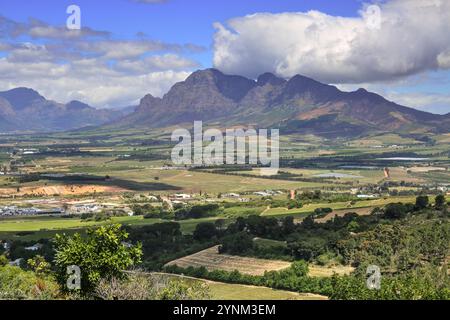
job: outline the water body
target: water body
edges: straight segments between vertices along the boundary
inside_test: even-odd
[[[324,174],[320,174],[314,175],[314,177],[325,178],[364,178],[361,176],[354,175],[342,173],[322,173]]]

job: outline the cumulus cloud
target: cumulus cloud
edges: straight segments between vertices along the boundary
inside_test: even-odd
[[[53,26],[31,18],[27,23],[20,23],[0,16],[0,91],[11,89],[17,87],[29,87],[38,91],[47,98],[61,102],[67,102],[71,100],[80,100],[97,107],[115,107],[136,104],[147,92],[159,97],[167,92],[174,83],[184,80],[199,64],[191,59],[183,56],[185,53],[198,52],[203,49],[193,44],[172,44],[153,40],[144,35],[133,39],[116,39],[110,33],[86,28],[77,33],[58,26]]]
[[[268,71],[287,77],[300,73],[328,83],[358,83],[390,80],[431,70],[450,68],[450,39],[448,35],[450,28],[450,0],[393,0],[379,5],[381,12],[379,25],[373,25],[372,16],[367,13],[367,6],[362,7],[359,17],[343,17],[331,16],[317,11],[273,14],[269,13],[260,13],[232,19],[226,25],[215,23],[216,32],[214,38],[214,66],[225,72],[253,77]]]

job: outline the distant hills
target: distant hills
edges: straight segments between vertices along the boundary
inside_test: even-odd
[[[29,131],[40,132],[62,131],[76,129],[88,126],[98,126],[118,119],[127,113],[119,110],[99,110],[79,101],[73,101],[67,104],[63,104],[46,99],[33,89],[25,88],[17,88],[8,91],[0,92],[0,132],[4,133]]]
[[[198,119],[211,124],[215,123],[220,127],[237,125],[250,126],[257,126],[261,128],[279,128],[286,133],[311,133],[324,136],[357,136],[372,132],[386,131],[393,132],[448,132],[450,125],[450,115],[437,115],[402,106],[387,100],[381,96],[362,89],[352,92],[344,92],[334,87],[300,75],[295,76],[288,80],[280,78],[270,73],[266,73],[253,80],[241,76],[227,75],[215,69],[195,71],[185,81],[175,84],[163,98],[154,97],[149,94],[142,99],[135,112],[115,122],[114,127],[161,127],[180,124],[188,124]]]
[[[378,132],[431,133],[450,132],[450,115],[437,115],[399,105],[380,96],[362,89],[352,92],[343,92],[334,86],[328,85],[300,75],[295,76],[288,80],[280,78],[270,73],[263,74],[254,80],[234,75],[227,75],[215,69],[207,69],[194,72],[185,81],[177,83],[160,99],[149,94],[142,98],[139,106],[113,109],[96,109],[79,101],[63,104],[47,100],[36,91],[26,88],[18,88],[0,93],[0,132],[31,131],[51,131],[72,130],[85,127],[100,126],[112,129],[131,128],[159,128],[176,125],[191,126],[194,120],[202,120],[206,123],[221,128],[236,126],[254,126],[260,128],[279,128],[282,133],[309,133],[329,137],[352,137]]]

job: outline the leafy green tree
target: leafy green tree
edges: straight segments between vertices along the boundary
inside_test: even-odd
[[[421,210],[427,208],[429,204],[429,200],[428,196],[424,195],[423,195],[416,197],[416,201],[415,205],[417,210]]]
[[[407,212],[407,208],[404,204],[400,203],[389,203],[385,208],[385,214],[384,216],[389,219],[402,219],[406,217]]]
[[[193,234],[194,239],[201,241],[206,240],[211,240],[217,236],[217,231],[216,227],[214,223],[204,222],[198,224]]]
[[[294,220],[295,219],[291,216],[288,216],[282,219],[283,231],[285,234],[289,234],[295,231],[295,227],[296,227]]]
[[[226,236],[222,239],[222,244],[219,249],[220,253],[239,254],[246,253],[253,249],[254,245],[253,240],[251,236],[245,232],[238,232],[240,233],[233,234]]]
[[[442,194],[440,194],[435,197],[435,205],[436,209],[441,210],[445,207],[446,203],[446,199],[444,195]]]
[[[55,242],[56,255],[55,256],[55,262],[57,269],[57,278],[62,288],[65,288],[67,279],[67,266],[77,265],[81,270],[81,290],[83,294],[89,294],[94,292],[96,286],[101,279],[109,279],[113,278],[121,279],[126,277],[123,271],[132,266],[141,262],[142,250],[140,243],[134,246],[125,244],[124,241],[128,238],[128,234],[123,230],[119,224],[115,224],[87,230],[87,237],[83,237],[78,233],[71,237],[66,235],[56,235]]]

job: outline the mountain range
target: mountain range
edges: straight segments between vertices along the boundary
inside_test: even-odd
[[[362,89],[351,92],[345,92],[332,85],[324,84],[307,77],[297,75],[289,79],[284,79],[269,73],[262,74],[255,80],[235,75],[227,75],[215,69],[207,69],[194,72],[184,81],[177,83],[161,98],[149,94],[141,99],[139,106],[122,109],[95,109],[79,101],[62,104],[47,100],[32,89],[20,88],[0,93],[0,131],[18,131],[22,130],[41,131],[69,130],[90,126],[100,126],[113,129],[130,128],[160,128],[177,125],[192,126],[193,121],[203,120],[207,125],[213,125],[221,128],[237,126],[264,128],[279,128],[282,133],[309,133],[329,137],[354,137],[376,132],[433,133],[450,132],[450,114],[438,115],[403,106],[387,100],[381,96]]]
[[[9,133],[29,131],[38,132],[46,132],[70,130],[88,126],[96,126],[110,122],[123,116],[127,113],[119,110],[99,110],[79,101],[72,101],[66,104],[51,101],[46,99],[33,89],[25,88],[16,88],[8,91],[0,92],[0,131]]]
[[[184,81],[176,84],[160,99],[149,94],[142,99],[135,112],[115,122],[114,126],[125,127],[133,126],[158,127],[191,123],[195,120],[202,120],[207,123],[222,126],[255,126],[261,128],[278,128],[285,133],[311,133],[328,137],[339,136],[356,136],[378,131],[419,133],[428,132],[449,132],[450,124],[450,114],[438,115],[402,106],[387,100],[381,96],[362,89],[352,92],[343,92],[334,86],[321,83],[310,78],[297,75],[288,80],[280,78],[270,73],[263,74],[254,80],[234,75],[227,75],[215,69],[195,71]]]

